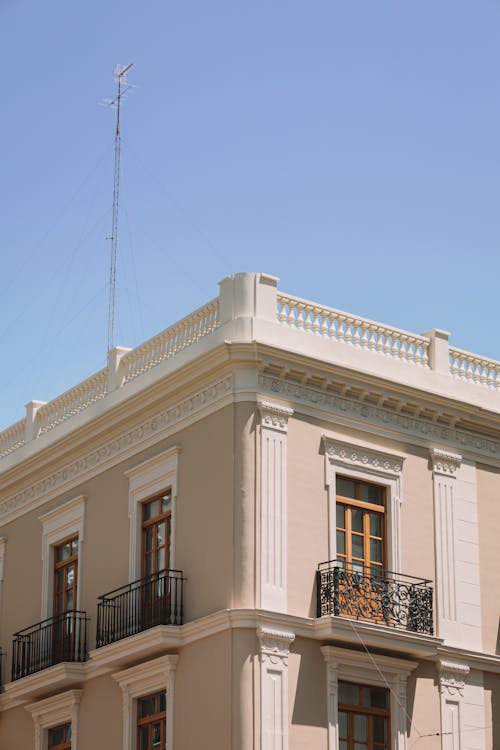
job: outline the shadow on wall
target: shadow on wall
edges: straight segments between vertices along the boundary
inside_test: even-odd
[[[300,654],[300,663],[297,678],[297,682],[291,720],[293,724],[327,729],[326,680],[326,665],[317,643],[299,640],[292,643],[291,652]],[[319,674],[322,678],[318,679]]]
[[[491,746],[493,749],[500,748],[500,676],[492,674],[484,673],[484,679],[485,697],[487,702],[489,692],[491,699],[491,712],[492,726],[491,730],[492,742]],[[487,728],[486,733],[486,738],[488,739],[489,730]]]
[[[497,633],[496,647],[495,652],[497,655],[500,654],[500,619],[499,622],[498,626]]]

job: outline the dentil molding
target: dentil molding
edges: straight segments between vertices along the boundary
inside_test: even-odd
[[[117,463],[138,447],[142,448],[161,439],[164,434],[184,419],[194,416],[208,406],[217,402],[233,389],[233,379],[230,375],[221,380],[136,425],[116,438],[103,444],[98,448],[72,462],[0,503],[0,524],[7,523],[23,513],[36,507],[58,492],[65,491],[78,484],[84,477],[88,478]]]

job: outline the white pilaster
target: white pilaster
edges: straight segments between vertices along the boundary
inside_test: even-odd
[[[260,682],[261,698],[261,750],[288,750],[288,664],[289,648],[295,637],[294,633],[259,627],[256,632],[260,642],[260,664],[261,678]]]
[[[470,670],[468,666],[463,664],[441,661],[438,666],[439,672],[439,686],[441,697],[441,722],[442,750],[464,750],[465,746],[462,741],[463,723],[463,705],[465,682]]]
[[[286,485],[287,463],[287,435],[288,419],[293,413],[293,409],[265,402],[259,402],[261,422],[260,430],[261,436],[261,483],[260,544],[260,608],[287,612],[287,540],[286,536],[287,508],[287,489]]]
[[[476,469],[473,463],[463,460],[461,456],[432,448],[431,455],[433,466],[436,562],[436,594],[438,635],[448,643],[470,649],[482,649],[482,641],[479,563],[479,544]]]

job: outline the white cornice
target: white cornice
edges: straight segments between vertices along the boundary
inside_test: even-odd
[[[450,446],[451,450],[458,448],[462,454],[489,464],[500,466],[500,441],[469,431],[439,424],[419,417],[409,416],[388,408],[367,404],[361,400],[327,392],[321,389],[290,382],[273,375],[259,373],[259,392],[263,398],[268,394],[284,399],[293,406],[296,414],[305,413],[324,419],[330,419],[334,416],[336,424],[348,426],[429,448],[437,443]]]

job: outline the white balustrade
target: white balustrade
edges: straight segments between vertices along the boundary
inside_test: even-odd
[[[278,293],[277,297],[279,322],[291,328],[308,332],[337,342],[351,345],[362,350],[371,351],[394,359],[428,368],[429,364],[429,338],[391,327],[387,327],[379,323],[330,308],[320,306],[302,299]]]
[[[124,355],[120,364],[122,371],[123,383],[129,382],[197,341],[218,327],[218,297],[184,318],[148,341]]]
[[[73,416],[84,410],[107,394],[107,368],[105,368],[55,399],[39,408],[35,417],[34,437],[42,435]]]
[[[26,421],[23,417],[23,419],[12,425],[0,433],[0,459],[8,455],[24,444],[25,440],[25,425]]]
[[[449,348],[446,333],[445,349],[438,362],[435,351],[430,362],[431,345],[436,343],[439,331],[423,335],[414,334],[289,295],[276,292],[277,320],[283,326],[405,363],[429,369],[430,365],[439,372],[446,372],[449,351],[449,373],[458,380],[500,390],[500,362],[490,360],[456,348]],[[140,376],[217,329],[219,325],[219,298],[216,298],[140,346],[121,355],[116,364],[118,388]],[[30,440],[46,433],[107,395],[109,379],[107,367],[47,404],[38,406],[39,402],[31,402],[36,405],[32,432],[26,419],[21,420],[0,433],[0,458],[7,456]],[[231,308],[227,320],[231,319]]]
[[[450,372],[456,378],[463,381],[485,386],[495,389],[500,389],[500,362],[483,358],[466,351],[450,347],[449,351],[450,363]]]

